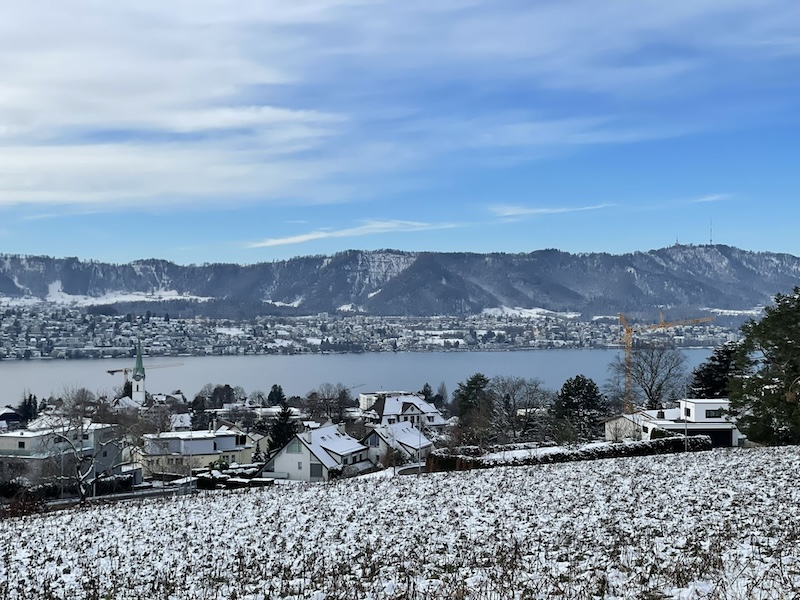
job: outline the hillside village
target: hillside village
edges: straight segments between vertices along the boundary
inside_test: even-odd
[[[168,313],[135,315],[103,314],[89,308],[41,304],[0,307],[0,359],[64,359],[133,357],[135,342],[140,341],[146,354],[152,356],[183,356],[413,351],[464,350],[519,350],[539,348],[610,348],[621,342],[619,322],[617,315],[582,320],[579,314],[527,309],[494,309],[469,317],[381,317],[343,313],[331,314],[324,313],[309,317],[260,317],[243,322],[200,318],[185,319],[171,318]],[[737,334],[729,321],[722,318],[714,322],[676,327],[667,333],[671,342],[681,347],[716,346],[736,338]],[[666,337],[664,331],[643,332],[653,338]]]
[[[75,390],[70,397],[40,403],[30,396],[17,411],[7,406],[0,415],[0,481],[8,490],[45,486],[51,498],[164,489],[230,486],[270,485],[276,481],[325,481],[411,465],[420,470],[433,450],[477,439],[467,434],[468,420],[463,406],[460,418],[448,418],[446,391],[435,394],[428,386],[422,392],[390,391],[360,393],[356,405],[345,387],[328,385],[305,398],[286,399],[277,385],[266,398],[247,397],[226,385],[202,390],[191,402],[179,392],[150,394],[146,389],[146,373],[140,344],[122,396],[113,399],[97,398],[87,390]],[[746,440],[726,414],[726,399],[700,400],[682,399],[675,409],[653,411],[641,410],[604,419],[605,431],[595,428],[603,414],[595,410],[589,427],[611,443],[627,440],[649,440],[671,435],[705,435],[715,446],[742,446]],[[540,395],[501,410],[491,421],[514,431],[538,431],[534,421],[562,427],[548,415],[559,410],[545,393],[533,391]],[[540,430],[536,439],[510,449],[531,456],[542,447],[573,438],[558,429]],[[465,386],[490,383],[478,373]]]

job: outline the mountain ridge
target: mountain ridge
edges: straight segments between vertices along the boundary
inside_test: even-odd
[[[650,311],[664,307],[691,312],[706,309],[744,310],[769,303],[776,293],[787,293],[800,283],[800,258],[786,253],[755,252],[719,244],[713,245],[676,245],[660,249],[616,255],[602,252],[573,254],[552,248],[523,253],[413,252],[394,250],[348,250],[331,255],[301,256],[285,260],[244,265],[229,263],[182,265],[154,258],[118,264],[74,258],[0,254],[0,296],[13,299],[112,304],[128,307],[155,301],[165,307],[206,316],[233,311],[244,317],[260,314],[307,315],[322,312],[361,312],[374,315],[426,316],[475,314],[490,308],[515,307],[598,314]]]

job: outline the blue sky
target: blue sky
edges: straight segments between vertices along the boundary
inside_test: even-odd
[[[686,244],[722,243],[753,250],[799,253],[800,184],[800,4],[796,0],[548,1],[522,0],[352,0],[126,1],[47,1],[7,5],[0,26],[0,252],[84,257],[115,262],[158,256],[181,263],[228,262],[250,263],[350,249],[527,252],[543,248],[619,253]]]

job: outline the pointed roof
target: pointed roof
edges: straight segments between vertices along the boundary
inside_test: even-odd
[[[136,360],[134,368],[132,372],[132,377],[136,379],[138,374],[142,379],[145,378],[145,371],[142,360],[141,347],[141,343],[137,341],[137,351]]]

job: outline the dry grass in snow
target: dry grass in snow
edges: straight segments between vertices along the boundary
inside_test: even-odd
[[[300,485],[113,504],[0,522],[0,599],[201,599],[344,598],[497,599],[687,598],[751,599],[800,597],[800,520],[797,509],[800,504],[800,448],[720,451],[403,477],[347,480],[332,484]]]

